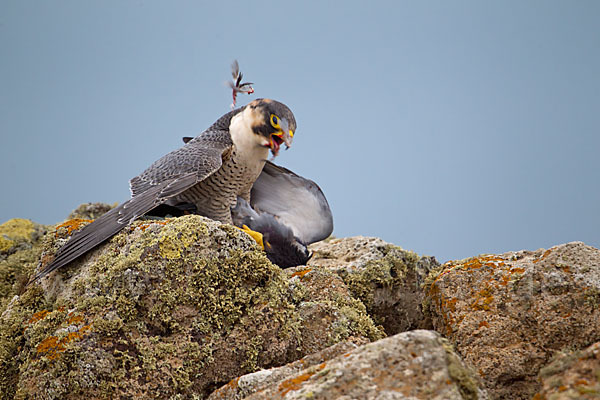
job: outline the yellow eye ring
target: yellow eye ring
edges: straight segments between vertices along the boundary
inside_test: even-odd
[[[270,122],[273,127],[277,129],[281,128],[280,127],[279,123],[279,119],[275,114],[271,114],[270,118]]]

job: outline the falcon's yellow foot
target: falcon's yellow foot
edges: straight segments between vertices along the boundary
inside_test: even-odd
[[[265,248],[263,240],[263,235],[259,232],[251,230],[247,225],[243,225],[242,228],[236,227],[237,228],[251,236],[258,244],[261,248],[263,251]]]

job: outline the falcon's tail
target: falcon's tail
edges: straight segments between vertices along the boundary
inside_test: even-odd
[[[47,275],[51,272],[68,264],[86,253],[110,238],[119,232],[133,220],[151,210],[158,205],[156,199],[156,194],[164,187],[155,187],[123,203],[117,207],[109,211],[79,231],[73,234],[69,241],[58,250],[53,261],[41,269],[29,282],[28,285]]]
[[[56,254],[54,260],[47,265],[42,269],[30,280],[29,284],[47,275],[51,272],[68,264],[119,232],[127,223],[118,223],[121,217],[120,212],[124,204],[109,211],[79,231],[74,233],[67,243],[60,248]]]

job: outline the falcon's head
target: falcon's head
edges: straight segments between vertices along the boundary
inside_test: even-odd
[[[288,149],[291,145],[293,136],[296,130],[296,122],[292,111],[284,104],[274,100],[268,99],[257,99],[246,105],[240,113],[245,121],[250,127],[255,135],[255,140],[259,146],[269,148],[274,156],[278,155],[281,144],[285,144]],[[235,144],[236,138],[233,138]]]

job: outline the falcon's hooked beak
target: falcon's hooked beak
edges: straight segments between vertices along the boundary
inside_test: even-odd
[[[269,146],[271,150],[273,157],[277,156],[281,145],[283,142],[286,146],[286,149],[290,147],[292,143],[292,139],[294,134],[289,128],[288,120],[281,118],[279,124],[280,128],[281,129],[271,135]]]

